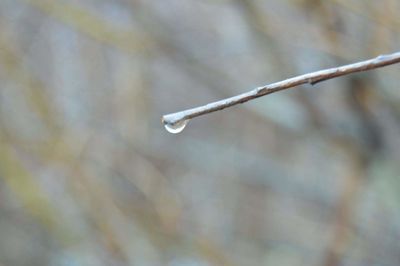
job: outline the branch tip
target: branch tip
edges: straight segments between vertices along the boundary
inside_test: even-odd
[[[161,120],[164,125],[175,125],[186,120],[210,113],[221,110],[242,103],[270,94],[279,91],[298,86],[302,84],[309,84],[313,86],[318,83],[324,81],[353,73],[365,71],[374,69],[398,63],[400,62],[400,52],[390,54],[380,55],[372,59],[355,63],[309,73],[291,78],[278,82],[263,86],[258,87],[248,92],[242,94],[218,101],[194,108],[170,114],[164,115]]]

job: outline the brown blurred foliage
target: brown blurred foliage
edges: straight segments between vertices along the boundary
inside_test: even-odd
[[[76,0],[1,0],[0,8],[0,265],[334,265],[400,265],[400,166],[400,116],[399,65],[334,80],[312,87],[306,86],[268,96],[253,102],[192,121],[181,135],[169,135],[160,124],[161,115],[202,104],[248,90],[254,87],[311,71],[369,58],[399,49],[400,2],[395,0],[372,1],[316,0],[279,1],[209,0],[204,1]]]

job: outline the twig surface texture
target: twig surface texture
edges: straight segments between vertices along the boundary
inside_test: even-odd
[[[400,62],[400,51],[392,54],[382,55],[372,59],[364,61],[333,68],[318,71],[298,76],[274,83],[256,88],[250,91],[245,93],[201,106],[179,112],[163,115],[162,122],[167,125],[175,125],[189,119],[220,110],[242,103],[282,90],[290,88],[303,84],[309,84],[313,85],[319,82],[327,80],[352,73],[370,70]]]

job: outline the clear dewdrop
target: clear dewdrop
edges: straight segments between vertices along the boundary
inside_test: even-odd
[[[188,120],[184,120],[182,121],[177,123],[173,125],[171,124],[166,124],[164,125],[166,130],[170,133],[175,134],[182,132],[187,124]]]

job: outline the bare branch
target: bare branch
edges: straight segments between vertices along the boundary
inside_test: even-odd
[[[400,62],[400,52],[386,55],[381,55],[373,59],[368,60],[333,68],[318,71],[302,75],[267,85],[259,87],[248,92],[235,96],[194,108],[170,114],[164,115],[162,118],[162,122],[166,125],[171,125],[173,126],[182,123],[187,120],[206,114],[217,111],[242,103],[279,91],[291,88],[303,84],[309,84],[313,85],[319,82],[346,75],[357,72],[365,71],[393,64]]]

